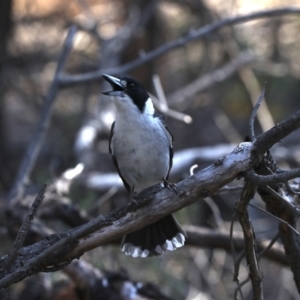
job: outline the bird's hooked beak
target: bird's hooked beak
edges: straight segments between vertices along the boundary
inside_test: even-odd
[[[102,75],[105,80],[109,82],[113,89],[112,91],[102,92],[102,94],[110,96],[123,96],[123,91],[124,93],[125,88],[122,83],[121,80],[115,77],[105,74]]]

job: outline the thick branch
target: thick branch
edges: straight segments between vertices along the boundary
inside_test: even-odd
[[[214,193],[220,188],[230,182],[243,172],[251,168],[256,163],[257,158],[253,157],[257,152],[262,153],[260,147],[257,147],[255,153],[253,143],[242,143],[229,154],[220,159],[213,165],[178,183],[177,186],[178,195],[171,189],[163,189],[157,186],[144,191],[136,198],[138,205],[136,206],[131,203],[120,209],[114,211],[106,217],[100,216],[94,220],[84,225],[70,231],[63,235],[57,235],[25,248],[21,249],[14,266],[11,267],[12,273],[0,280],[0,287],[5,287],[29,275],[33,274],[42,270],[46,267],[60,264],[74,258],[82,255],[83,253],[145,226],[202,198]],[[281,128],[288,128],[285,130],[279,130],[278,134],[274,128],[259,137],[262,142],[265,136],[275,142],[291,132],[290,127],[297,128],[296,124],[300,126],[297,113],[286,119],[290,126],[285,127],[285,121],[281,123]],[[7,256],[1,259],[0,264],[0,271],[7,258]]]
[[[138,196],[137,201],[143,205],[142,209],[132,211],[125,215],[117,221],[113,222],[112,226],[106,227],[90,235],[87,239],[81,240],[74,250],[68,257],[77,256],[86,251],[94,248],[113,238],[119,237],[129,232],[134,231],[156,221],[166,215],[179,210],[184,207],[208,195],[212,194],[220,188],[229,182],[239,174],[241,169],[249,167],[250,153],[252,148],[251,143],[245,143],[238,147],[231,153],[221,159],[213,165],[178,183],[175,188],[179,191],[177,196],[172,190],[164,189],[158,192],[152,188],[144,191]]]
[[[244,143],[215,164],[177,184],[178,195],[171,189],[163,189],[159,186],[153,187],[142,192],[136,199],[138,206],[135,206],[131,203],[122,208],[114,211],[106,217],[100,216],[94,220],[84,225],[70,231],[57,239],[55,238],[37,243],[21,250],[14,266],[11,267],[12,273],[8,275],[0,281],[0,287],[5,287],[27,276],[40,271],[47,266],[57,264],[82,255],[83,253],[145,226],[156,221],[166,215],[176,211],[216,191],[221,187],[234,179],[242,171],[249,168],[252,145],[251,143]],[[1,270],[1,265],[8,257],[4,257],[0,263]]]

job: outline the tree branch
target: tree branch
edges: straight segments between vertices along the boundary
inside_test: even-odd
[[[36,197],[31,206],[25,219],[22,224],[15,241],[13,245],[13,248],[11,252],[8,257],[6,264],[7,268],[8,272],[12,263],[13,264],[16,258],[19,251],[23,245],[25,239],[28,232],[31,220],[33,219],[36,213],[38,208],[42,202],[43,201],[46,187],[46,185],[44,185],[37,196]]]
[[[289,170],[282,172],[278,174],[270,175],[259,175],[252,171],[249,171],[245,172],[244,177],[248,180],[258,185],[268,185],[277,183],[281,183],[297,177],[300,177],[300,168],[296,168],[296,169]]]
[[[222,163],[216,164],[192,176],[177,184],[179,194],[175,194],[173,190],[166,189],[162,189],[159,185],[146,190],[139,195],[136,200],[139,206],[130,203],[122,208],[116,210],[105,217],[101,216],[86,224],[75,229],[69,231],[65,234],[50,241],[43,241],[22,249],[25,253],[21,251],[12,272],[0,281],[0,288],[5,287],[27,276],[37,272],[46,266],[57,264],[82,255],[85,252],[147,225],[156,221],[164,216],[180,209],[215,191],[232,180],[244,169],[249,168],[250,156],[252,145],[251,143],[244,143],[222,159]],[[6,256],[2,262],[8,258]]]
[[[42,110],[40,118],[38,125],[25,154],[12,187],[8,195],[7,200],[8,203],[15,199],[20,197],[23,193],[24,184],[26,179],[29,175],[36,161],[45,137],[47,130],[49,126],[53,106],[58,90],[60,86],[60,76],[63,69],[66,63],[69,54],[71,50],[72,46],[73,39],[76,33],[76,27],[74,26],[70,28],[66,38],[64,42],[64,46],[57,64],[55,75],[47,94]]]
[[[103,73],[114,75],[117,74],[124,74],[172,50],[185,45],[190,42],[204,37],[225,26],[230,26],[261,18],[272,17],[289,14],[300,14],[300,8],[290,7],[261,11],[241,16],[231,17],[213,23],[192,31],[185,36],[169,42],[147,53],[135,60],[118,67],[103,69],[83,74],[71,75],[65,75],[61,76],[60,83],[66,86],[101,79]]]
[[[229,232],[193,226],[189,225],[190,226],[184,226],[184,229],[188,235],[187,244],[188,245],[203,247],[218,248],[227,250],[231,252],[230,237]],[[282,247],[283,246],[276,242],[274,246],[273,243],[271,249],[268,248],[263,254],[266,258],[276,261],[276,262],[285,266],[288,266],[288,262]],[[245,245],[244,236],[242,232],[233,232],[232,237],[235,249],[239,251],[243,250]],[[262,239],[257,239],[257,248],[259,252],[263,251],[267,248],[270,243],[270,240]]]
[[[258,300],[263,299],[262,284],[262,273],[259,268],[257,257],[256,241],[255,234],[254,230],[250,221],[248,212],[247,207],[249,203],[254,196],[256,191],[256,186],[252,183],[246,182],[244,188],[242,192],[241,198],[237,205],[237,209],[236,209],[239,220],[243,230],[245,242],[245,252],[247,260],[247,264],[249,268],[249,275],[252,283],[253,295],[253,300]]]
[[[145,226],[200,199],[212,194],[225,185],[256,164],[258,159],[255,154],[262,152],[260,145],[264,148],[263,139],[271,140],[273,144],[277,141],[290,133],[292,128],[297,129],[296,125],[300,126],[299,120],[300,116],[299,111],[281,123],[279,133],[273,128],[259,137],[260,142],[256,147],[251,143],[242,143],[227,155],[221,158],[209,167],[178,183],[177,185],[178,195],[172,190],[162,188],[158,185],[150,188],[140,193],[136,199],[138,205],[130,203],[123,207],[112,212],[107,217],[101,216],[88,223],[77,228],[73,229],[62,235],[56,235],[50,236],[43,240],[30,246],[21,249],[15,263],[11,268],[12,272],[0,281],[0,287],[5,287],[25,277],[45,269],[45,267],[52,266],[63,263],[71,259],[81,256],[83,253]],[[7,255],[0,260],[0,270],[7,259]],[[284,125],[286,121],[289,126]]]
[[[279,123],[268,131],[259,136],[255,142],[254,141],[254,146],[256,151],[258,155],[262,155],[278,142],[285,137],[300,127],[300,110],[294,114],[283,121]]]
[[[254,129],[254,123],[257,112],[264,98],[265,90],[265,88],[264,87],[252,111],[249,123],[249,127],[250,131],[251,141],[255,142],[256,139]]]
[[[247,51],[241,53],[235,58],[230,61],[218,69],[204,75],[198,78],[181,88],[168,95],[168,102],[172,107],[179,108],[182,110],[190,105],[193,100],[195,95],[217,83],[222,82],[232,75],[240,68],[254,61],[255,60],[255,56]]]

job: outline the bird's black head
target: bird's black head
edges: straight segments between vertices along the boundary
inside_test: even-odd
[[[103,75],[104,79],[109,82],[113,89],[112,91],[104,92],[103,91],[103,95],[116,96],[121,98],[127,95],[131,98],[133,102],[138,108],[141,112],[143,112],[145,108],[146,101],[148,100],[149,96],[146,90],[142,84],[137,80],[129,76],[123,76],[119,78],[104,74]]]

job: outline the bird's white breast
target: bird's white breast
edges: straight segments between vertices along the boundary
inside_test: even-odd
[[[170,156],[170,150],[171,144],[170,137],[159,118],[155,118],[149,114],[142,114],[138,111],[134,112],[127,113],[118,113],[115,123],[114,132],[111,144],[113,154],[116,158],[121,174],[126,182],[133,188],[135,192],[139,192],[144,189],[158,183],[162,182],[167,175],[169,170]]]

